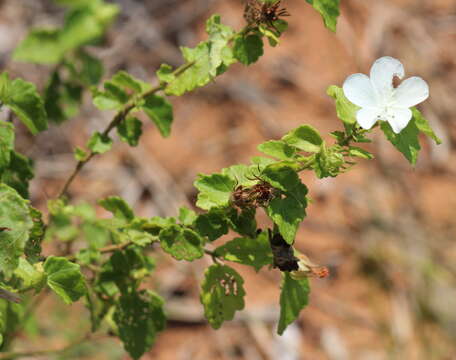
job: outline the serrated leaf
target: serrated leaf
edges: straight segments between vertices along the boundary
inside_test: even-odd
[[[159,235],[160,243],[164,251],[168,253],[178,260],[184,260],[191,261],[200,258],[204,255],[204,251],[203,247],[204,241],[197,233],[189,229],[181,227],[177,225],[172,225],[160,231]]]
[[[49,256],[43,265],[45,273],[47,276],[47,284],[66,304],[70,304],[76,301],[81,297],[86,294],[86,287],[83,275],[82,275],[79,265],[71,262],[67,259],[62,257]]]
[[[174,71],[172,67],[173,66],[171,66],[167,64],[161,64],[159,69],[156,72],[156,74],[161,83],[165,83],[165,84],[169,83],[175,79]]]
[[[152,94],[144,98],[144,103],[140,107],[156,125],[160,132],[163,137],[169,137],[171,130],[171,126],[173,119],[173,110],[172,106],[165,98]]]
[[[14,125],[7,122],[1,121],[0,124],[0,169],[8,166],[10,162],[11,158],[11,151],[14,150],[14,139],[15,141]]]
[[[124,294],[118,300],[113,318],[118,328],[119,336],[123,343],[125,349],[133,359],[138,359],[147,351],[148,351],[155,341],[158,332],[163,331],[166,325],[166,318],[163,307],[164,303],[163,299],[159,296],[152,292],[143,290],[143,291]]]
[[[236,208],[231,208],[228,212],[228,218],[229,226],[238,234],[250,237],[255,237],[257,230],[257,225],[255,217],[256,209],[247,208],[239,212]]]
[[[202,209],[207,210],[211,209],[213,207],[224,207],[229,205],[230,197],[236,182],[228,176],[219,174],[205,175],[200,174],[198,178],[194,183],[194,185],[199,191],[198,198],[196,205]]]
[[[258,150],[262,152],[267,155],[283,160],[289,160],[294,158],[295,148],[291,146],[285,142],[281,140],[271,140],[258,145]]]
[[[233,54],[235,58],[245,65],[249,65],[256,62],[263,54],[263,42],[261,38],[257,35],[249,35],[245,37],[243,36],[236,36],[233,47]]]
[[[181,223],[186,226],[192,226],[197,217],[197,215],[194,211],[189,209],[185,207],[181,207],[179,210],[179,216],[178,218]]]
[[[381,128],[387,138],[406,158],[414,166],[416,163],[419,151],[421,148],[418,139],[419,131],[415,123],[412,119],[404,129],[398,134],[394,133],[394,132],[388,122],[382,121],[381,124]]]
[[[119,86],[109,81],[104,82],[104,91],[101,91],[95,88],[92,88],[93,103],[98,109],[103,110],[119,110],[129,101],[129,97],[125,91]]]
[[[15,287],[23,291],[31,289],[35,289],[37,292],[40,291],[45,284],[45,275],[42,270],[38,270],[37,268],[33,266],[24,258],[20,258],[18,267],[14,270],[14,278],[20,282]]]
[[[279,335],[282,335],[288,325],[297,319],[301,310],[307,306],[310,289],[308,279],[296,280],[292,279],[288,272],[283,272],[283,279],[281,287],[280,304],[280,317],[277,331]]]
[[[24,156],[14,151],[12,151],[10,155],[11,156],[8,168],[0,169],[0,181],[10,186],[16,190],[24,199],[29,197],[28,187],[28,183],[34,176],[31,160]]]
[[[206,25],[206,30],[209,35],[209,54],[211,65],[210,75],[214,78],[217,74],[217,70],[222,63],[226,62],[226,54],[224,54],[224,50],[227,46],[230,40],[234,33],[233,29],[225,25],[221,24],[220,15],[213,15],[207,20]],[[229,63],[224,65],[231,65]]]
[[[274,187],[286,192],[294,194],[296,188],[302,184],[297,173],[294,169],[286,164],[280,163],[276,163],[267,166],[262,172],[261,176]],[[301,195],[300,191],[298,195]],[[301,201],[305,201],[305,197],[304,199]]]
[[[215,240],[224,235],[228,233],[228,223],[225,214],[221,211],[217,209],[213,209],[208,212],[197,216],[194,222],[194,227],[197,232],[202,236],[207,236],[210,241]]]
[[[44,107],[43,101],[38,93],[35,85],[18,78],[11,81],[10,82],[8,74],[4,73],[0,81],[2,82],[0,94],[0,101],[10,108],[34,135],[47,129],[47,116]]]
[[[351,102],[346,98],[342,88],[334,85],[328,86],[327,93],[328,95],[335,99],[336,103],[336,110],[338,118],[342,120],[346,124],[350,127],[354,126],[356,122],[356,113],[360,108]]]
[[[335,32],[336,30],[337,19],[340,14],[339,8],[340,4],[340,0],[305,0],[312,5],[314,9],[318,11],[321,15],[323,19],[325,26],[332,31]]]
[[[316,152],[320,151],[320,148],[323,141],[318,131],[309,125],[303,125],[286,134],[286,135],[281,138],[284,142],[301,150],[308,152]]]
[[[184,47],[181,48],[182,54],[187,63],[192,63],[192,65],[168,84],[165,90],[165,94],[180,96],[187,92],[203,86],[210,82],[212,78],[211,73],[213,69],[210,54],[210,46],[208,42],[203,42],[193,49]]]
[[[94,153],[101,154],[106,152],[110,150],[112,146],[113,142],[111,138],[98,132],[95,132],[88,141],[87,143],[87,147]]]
[[[29,233],[33,226],[33,221],[26,201],[12,188],[4,184],[0,184],[0,227],[8,229],[0,232],[0,270],[6,277],[10,276],[19,263],[19,257],[23,254],[26,242],[29,238]]]
[[[110,81],[114,84],[126,90],[129,90],[136,94],[150,90],[152,86],[148,83],[142,81],[134,77],[130,74],[125,71],[121,70],[114,75]]]
[[[232,320],[236,311],[244,309],[244,301],[245,291],[243,287],[244,282],[241,276],[233,269],[225,265],[214,264],[205,270],[205,277],[202,283],[201,288],[200,300],[204,307],[205,316],[214,329],[218,329],[224,321]]]
[[[117,131],[120,138],[123,142],[127,143],[131,146],[134,147],[138,145],[140,136],[142,135],[142,122],[135,117],[129,116],[117,126]]]
[[[412,108],[411,108],[413,115],[413,117],[411,121],[414,121],[416,126],[418,130],[422,132],[429,137],[434,140],[437,145],[441,144],[442,140],[437,136],[430,126],[430,125],[427,119],[423,116],[419,110],[414,107]]]
[[[236,238],[215,249],[215,254],[222,257],[226,260],[254,267],[257,272],[264,266],[271,264],[273,259],[267,232],[263,232],[255,238],[242,237],[244,238]]]
[[[134,219],[134,214],[132,210],[125,200],[117,196],[111,196],[98,202],[103,208],[111,212],[116,218],[129,222]]]
[[[29,233],[29,237],[25,245],[24,252],[26,256],[27,260],[33,264],[39,261],[41,253],[41,244],[44,238],[45,232],[46,227],[42,219],[42,215],[40,211],[30,206],[29,205],[30,215],[33,222],[33,226]]]

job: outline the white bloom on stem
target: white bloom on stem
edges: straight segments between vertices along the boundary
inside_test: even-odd
[[[370,70],[370,79],[367,75],[359,73],[351,75],[346,79],[343,85],[343,91],[348,100],[361,108],[356,114],[357,121],[362,128],[369,129],[379,120],[387,121],[391,126],[394,132],[398,134],[403,129],[407,126],[412,117],[411,107],[427,99],[429,95],[429,89],[428,85],[422,78],[414,76],[404,80],[396,89],[393,85],[393,78],[397,77],[401,80],[404,76],[404,69],[402,63],[398,60],[389,56],[385,56],[375,61]]]

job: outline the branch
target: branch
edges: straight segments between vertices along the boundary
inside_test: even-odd
[[[103,136],[107,136],[110,132],[124,120],[132,109],[136,106],[136,101],[143,99],[152,94],[165,89],[167,85],[165,82],[141,94],[138,98],[134,98],[123,107],[115,116],[105,129],[102,134]],[[91,151],[85,160],[78,161],[72,173],[65,183],[60,193],[59,192],[58,198],[63,197],[67,192],[70,186],[75,178],[86,164],[97,154]],[[195,64],[195,61],[192,61],[181,66],[174,71],[173,74],[176,77],[180,76],[184,72]]]

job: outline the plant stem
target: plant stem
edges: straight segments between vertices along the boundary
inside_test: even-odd
[[[103,136],[106,136],[126,118],[131,110],[136,107],[136,102],[145,98],[157,92],[165,89],[167,85],[166,83],[163,83],[143,93],[138,97],[133,99],[124,106],[114,117],[102,133]],[[65,196],[69,188],[73,181],[86,164],[98,153],[91,151],[85,159],[78,161],[73,171],[65,183],[61,191],[58,196],[58,198]],[[180,76],[184,72],[195,64],[195,60],[184,64],[175,70],[172,74],[176,77]]]

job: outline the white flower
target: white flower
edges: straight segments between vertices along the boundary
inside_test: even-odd
[[[367,75],[359,73],[351,75],[346,79],[343,85],[343,90],[346,97],[354,104],[361,107],[356,114],[357,121],[362,128],[369,129],[379,120],[387,121],[391,126],[394,132],[398,133],[405,128],[412,117],[411,107],[427,99],[429,95],[429,88],[426,82],[420,77],[411,77],[405,80],[396,88],[393,87],[393,79],[396,75],[401,80],[404,76],[404,69],[402,64],[399,60],[386,56],[375,61],[370,70],[370,79]]]

